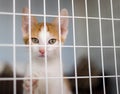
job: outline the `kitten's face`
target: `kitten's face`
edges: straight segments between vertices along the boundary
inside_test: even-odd
[[[56,55],[57,51],[59,50],[58,45],[59,47],[59,36],[56,28],[55,25],[51,24],[49,24],[47,23],[45,27],[43,23],[40,24],[38,24],[38,28],[39,26],[38,30],[40,31],[32,31],[31,36],[31,42],[33,46],[32,49],[32,54],[34,57],[43,58],[44,58],[46,54],[47,57],[51,57],[55,55]]]
[[[29,41],[31,41],[32,49],[31,47],[32,52],[32,56],[36,58],[44,58],[45,56],[45,54],[48,58],[56,56],[59,51],[59,46],[60,40],[62,44],[63,44],[66,38],[68,30],[67,28],[68,26],[68,19],[66,18],[61,18],[60,23],[61,35],[59,39],[59,37],[58,18],[56,18],[52,21],[54,22],[43,24],[45,23],[38,23],[35,17],[31,17],[31,36],[29,36],[29,23],[28,16],[23,16],[22,22],[22,26],[23,36],[25,44],[30,44]],[[68,15],[67,10],[63,9],[61,12],[61,16],[66,16]],[[24,8],[26,9],[23,9],[23,13],[28,13],[28,9]]]

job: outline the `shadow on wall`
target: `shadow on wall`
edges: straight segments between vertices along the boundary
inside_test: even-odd
[[[0,94],[14,94],[14,90],[15,88],[13,88],[14,86],[14,80],[1,80],[0,83]],[[11,66],[8,64],[6,64],[4,68],[4,69],[0,75],[0,78],[13,78],[13,72]],[[16,94],[22,94],[23,92],[22,83],[24,82],[21,80],[16,80],[16,88]],[[16,77],[24,77],[22,75],[16,74]]]
[[[90,85],[89,80],[90,82],[89,75],[89,68],[88,61],[87,57],[82,57],[84,58],[80,58],[77,63],[78,63],[77,68],[77,78],[78,76],[77,81],[78,93],[81,94],[90,94]],[[92,88],[91,87],[92,91],[92,94],[104,94],[103,85],[103,77],[101,77],[102,75],[101,71],[98,69],[94,63],[94,62],[91,61],[90,63],[91,65],[91,76],[93,76],[91,80]],[[111,88],[112,84],[110,79],[106,78],[105,79],[105,88],[106,94],[112,94],[111,92]],[[73,93],[74,94],[76,94],[76,88],[75,79],[71,79],[69,80],[70,82]],[[73,70],[72,74],[69,74],[69,76],[74,77],[75,72]]]

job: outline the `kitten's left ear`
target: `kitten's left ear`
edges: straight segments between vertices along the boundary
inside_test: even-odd
[[[29,16],[27,15],[23,15],[22,18],[22,29],[23,35],[24,37],[28,35],[29,33]],[[31,27],[37,24],[38,22],[36,18],[32,16],[31,17]],[[27,8],[23,8],[23,13],[25,14],[29,14],[29,9]]]
[[[69,22],[67,17],[60,17],[60,25],[61,33],[61,37],[63,41],[64,42],[67,36],[68,30],[68,24]],[[68,12],[67,9],[62,9],[60,13],[60,16],[68,16]],[[57,18],[55,18],[52,23],[56,25],[58,30],[59,30],[59,19]]]

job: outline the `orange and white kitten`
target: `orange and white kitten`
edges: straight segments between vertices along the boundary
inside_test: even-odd
[[[29,42],[31,41],[31,45],[32,45],[31,49],[32,57],[32,77],[35,78],[39,77],[39,79],[33,79],[32,82],[32,89],[33,94],[46,94],[46,84],[48,87],[48,94],[62,94],[62,89],[63,91],[63,94],[71,94],[70,86],[69,85],[66,79],[64,82],[62,87],[61,85],[61,81],[60,77],[63,77],[63,73],[60,70],[62,66],[61,67],[60,57],[59,46],[60,40],[62,44],[63,44],[66,38],[68,31],[68,18],[62,17],[60,20],[61,37],[59,39],[59,22],[58,18],[56,18],[50,23],[48,23],[44,24],[43,22],[39,24],[36,18],[32,16],[31,19],[31,37],[29,35],[29,17],[26,15],[25,14],[22,18],[22,27],[23,37],[25,44],[30,44]],[[24,80],[23,86],[24,90],[23,93],[25,94],[29,94],[30,90],[30,80]],[[63,16],[68,16],[68,12],[66,9],[62,9],[60,15]],[[25,77],[30,77],[29,68],[29,64],[27,70]],[[28,9],[24,7],[23,12],[24,13],[28,14]],[[45,56],[47,59],[47,71],[46,69]],[[46,83],[46,72],[47,74],[48,83]],[[30,37],[30,41],[29,38],[29,36]],[[46,47],[46,51],[45,48],[45,46]],[[46,43],[46,46],[45,45]],[[58,77],[60,78],[57,78]],[[62,88],[63,86],[63,89]]]

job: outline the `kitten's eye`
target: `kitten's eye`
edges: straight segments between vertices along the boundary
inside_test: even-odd
[[[39,43],[39,40],[36,38],[31,38],[32,42],[35,43]]]
[[[54,44],[56,41],[56,39],[52,38],[54,39],[51,39],[47,42],[50,44]]]

